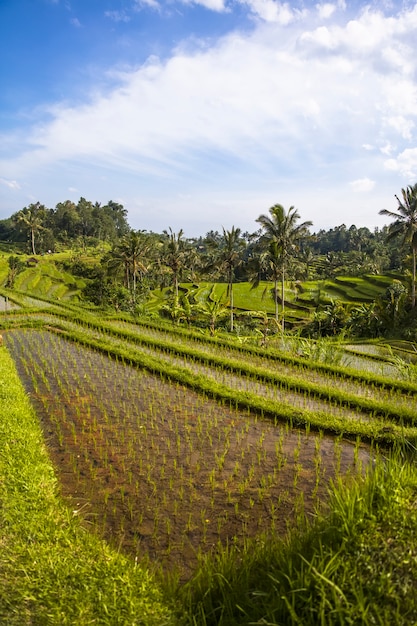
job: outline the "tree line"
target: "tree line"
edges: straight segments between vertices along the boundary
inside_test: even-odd
[[[312,221],[300,222],[300,213],[292,206],[287,210],[278,203],[256,219],[258,229],[251,233],[234,226],[229,230],[211,231],[200,237],[186,238],[182,229],[176,233],[170,228],[160,233],[132,229],[127,222],[127,210],[120,204],[110,201],[104,206],[81,198],[77,204],[67,200],[50,209],[38,202],[22,209],[7,219],[0,221],[0,241],[24,242],[33,255],[66,247],[84,248],[101,243],[108,244],[100,264],[93,267],[86,265],[79,259],[73,259],[68,269],[90,279],[85,295],[98,305],[109,303],[117,308],[134,307],[147,298],[151,289],[172,286],[171,315],[175,316],[175,307],[184,309],[184,303],[179,307],[179,283],[207,280],[227,283],[230,314],[229,328],[233,331],[234,321],[233,284],[238,281],[250,281],[254,287],[265,281],[272,282],[275,307],[275,320],[285,327],[285,281],[328,279],[339,274],[356,276],[365,273],[377,274],[395,270],[410,274],[411,307],[415,308],[416,298],[417,205],[417,184],[401,190],[396,213],[385,210],[379,211],[394,221],[382,229],[341,225],[330,229],[311,233]]]
[[[127,220],[127,210],[120,204],[110,200],[104,207],[98,202],[93,203],[81,197],[77,204],[69,200],[58,203],[54,209],[48,208],[39,202],[33,203],[25,207],[8,218],[0,221],[0,241],[5,241],[13,243],[27,243],[29,252],[34,255],[64,247],[70,247],[76,244],[84,248],[88,245],[95,245],[100,242],[114,243],[131,230]]]

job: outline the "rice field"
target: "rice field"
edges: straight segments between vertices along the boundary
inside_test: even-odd
[[[17,365],[19,373],[40,418],[45,437],[60,481],[62,492],[83,523],[132,556],[146,559],[165,572],[176,572],[183,581],[191,576],[200,554],[215,551],[219,543],[239,545],[247,538],[285,532],[299,516],[313,515],[317,506],[324,506],[331,480],[364,472],[375,452],[364,444],[304,428],[296,429],[278,419],[266,419],[250,410],[243,411],[230,402],[219,402],[179,383],[132,366],[124,361],[69,341],[57,332],[41,329],[4,332],[4,340]],[[267,388],[261,384],[253,393],[264,394]],[[187,368],[199,367],[198,363],[188,360]],[[245,383],[254,384],[246,377],[240,376]]]

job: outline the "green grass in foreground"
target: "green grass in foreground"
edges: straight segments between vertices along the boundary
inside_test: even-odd
[[[181,588],[170,586],[171,602],[144,567],[117,553],[82,528],[76,513],[63,504],[53,469],[49,460],[39,424],[20,383],[13,363],[5,348],[0,348],[0,622],[14,626],[30,625],[86,625],[90,624],[159,626],[184,624],[177,615],[185,610],[187,626],[234,626],[254,624],[266,626],[417,625],[417,470],[414,459],[395,452],[390,460],[378,460],[367,478],[335,489],[326,515],[319,515],[311,527],[301,527],[286,539],[257,537],[242,548],[219,548],[219,555],[203,560],[194,578]]]
[[[188,605],[189,626],[237,626],[257,624],[267,626],[343,626],[351,625],[408,626],[417,624],[417,599],[415,591],[417,582],[417,475],[414,463],[403,461],[398,456],[384,464],[379,461],[366,482],[338,488],[333,495],[329,513],[303,532],[293,533],[287,542],[260,538],[247,544],[244,550],[231,549],[223,551],[215,561],[208,559],[191,583],[183,589],[183,602]]]
[[[10,625],[86,625],[90,624],[125,625],[166,625],[176,623],[171,610],[166,605],[160,591],[150,573],[144,568],[112,550],[104,543],[81,528],[76,512],[68,510],[59,496],[57,481],[44,444],[41,429],[19,380],[12,360],[5,348],[0,348],[0,595],[0,623]]]

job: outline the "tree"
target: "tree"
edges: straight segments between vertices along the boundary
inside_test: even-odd
[[[304,280],[309,280],[310,278],[311,268],[313,264],[316,260],[316,256],[310,247],[306,247],[301,250],[300,257],[300,261],[302,268],[302,272]]]
[[[70,199],[57,204],[52,218],[53,224],[53,229],[59,239],[64,241],[67,243],[69,239],[73,239],[78,235],[80,222],[80,218],[77,211],[77,206]]]
[[[46,207],[38,202],[25,207],[15,215],[16,223],[22,226],[30,234],[31,248],[32,254],[36,255],[35,239],[37,234],[43,229],[43,224],[46,214]]]
[[[96,234],[95,230],[96,224],[94,213],[94,207],[92,202],[87,200],[83,197],[81,197],[77,205],[77,213],[79,217],[79,233],[81,237],[83,247],[85,250],[87,242],[87,238],[95,235]]]
[[[396,195],[396,198],[398,203],[397,212],[386,209],[379,210],[379,214],[388,216],[396,220],[389,226],[387,242],[399,236],[402,237],[402,244],[410,247],[412,254],[412,283],[411,294],[412,306],[414,309],[416,302],[416,265],[417,243],[417,183],[413,186],[409,186],[401,190],[402,200]]]
[[[195,290],[191,290],[186,293],[180,293],[177,298],[174,294],[161,308],[161,313],[168,316],[172,321],[178,324],[182,321],[184,321],[190,326],[193,320],[195,320],[197,315],[198,309],[194,298]]]
[[[222,298],[217,296],[215,292],[217,285],[213,285],[209,293],[204,301],[198,305],[198,309],[204,318],[208,322],[210,335],[215,336],[217,323],[227,317],[227,309],[228,311],[227,303],[224,302]]]
[[[223,229],[223,234],[214,242],[215,252],[212,263],[216,269],[216,273],[220,274],[225,273],[228,286],[228,293],[230,305],[230,329],[233,333],[234,327],[234,309],[233,286],[235,275],[235,271],[243,262],[242,254],[246,245],[241,236],[241,230],[233,226],[230,231]]]
[[[17,275],[25,269],[25,265],[21,259],[17,256],[11,255],[8,259],[9,272],[7,278],[6,287],[13,289]]]
[[[278,304],[279,300],[278,293],[278,282],[281,276],[281,259],[277,241],[270,241],[266,249],[263,250],[258,256],[253,258],[250,263],[251,275],[251,289],[255,289],[259,286],[261,279],[272,280],[274,285],[273,290],[273,295],[275,307],[275,322],[278,323]],[[268,289],[266,286],[262,297],[264,297]]]
[[[312,221],[307,221],[297,225],[300,216],[298,212],[292,205],[286,213],[283,205],[277,204],[269,209],[270,215],[261,214],[256,221],[260,224],[263,230],[260,242],[268,251],[270,263],[272,261],[278,267],[280,265],[281,281],[282,330],[284,333],[285,303],[285,287],[286,269],[290,255],[294,253],[300,240],[308,235],[308,228],[312,225]],[[275,292],[276,316],[277,314],[277,293]]]
[[[107,258],[107,264],[110,272],[123,270],[124,275],[125,285],[132,295],[133,301],[136,304],[137,292],[137,284],[138,278],[142,280],[149,269],[151,264],[151,259],[152,245],[147,235],[142,231],[132,231],[125,235],[109,254]]]
[[[169,234],[166,230],[164,233],[165,237],[163,241],[163,245],[160,262],[164,266],[172,273],[174,291],[174,295],[178,300],[178,287],[180,278],[187,266],[191,251],[189,246],[183,238],[183,232],[182,228],[176,235],[169,227]]]
[[[127,220],[127,209],[124,208],[122,204],[110,200],[103,208],[102,206],[103,211],[109,214],[114,224],[114,225],[118,239],[128,234],[130,229]]]

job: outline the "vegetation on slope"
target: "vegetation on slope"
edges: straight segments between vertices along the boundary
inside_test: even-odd
[[[149,573],[141,566],[118,554],[79,527],[78,512],[70,512],[63,504],[37,421],[17,378],[6,351],[2,348],[0,354],[2,417],[0,428],[0,462],[2,553],[0,565],[0,619],[11,624],[33,623],[46,624],[165,624],[186,623],[193,626],[253,624],[370,624],[409,624],[417,622],[417,600],[411,591],[417,579],[416,509],[417,477],[413,461],[405,455],[415,452],[412,442],[406,441],[407,453],[403,450],[376,462],[366,480],[335,488],[328,509],[317,516],[311,528],[300,518],[300,529],[285,540],[274,537],[258,537],[243,548],[219,547],[219,556],[202,562],[198,572],[186,586],[169,588],[171,602],[178,607],[176,618]],[[43,303],[49,305],[47,313],[26,309],[24,316],[34,325],[50,324],[51,312],[65,312],[65,296],[73,297],[75,280],[70,274],[57,276],[54,268],[44,279],[39,266],[25,269],[18,284],[21,294],[5,290],[24,306]],[[106,327],[107,339],[95,337],[100,326],[86,321],[83,329],[69,329],[71,315],[67,315],[67,332],[73,338],[158,371],[166,370],[168,376],[226,397],[230,392],[199,377],[192,377],[175,366],[165,367],[154,358],[140,356],[140,349],[129,344],[128,333],[112,334]],[[363,281],[340,278],[331,285],[351,299],[357,284],[358,301],[367,296]],[[249,286],[242,283],[235,290],[235,305],[243,309],[249,302]],[[386,429],[382,434],[392,444],[403,438],[404,432]],[[385,292],[386,282],[375,280],[368,283],[373,287]],[[321,292],[323,285],[315,283],[308,306],[314,309],[314,288]],[[234,392],[228,399],[248,402],[248,394],[238,396]],[[19,316],[8,311],[7,324],[12,325]],[[266,309],[260,291],[257,310]],[[179,338],[183,327],[171,326]],[[265,404],[259,403],[257,410],[269,410]],[[250,310],[256,304],[250,292]]]
[[[0,348],[0,386],[1,408],[0,433],[0,519],[1,541],[0,578],[0,622],[8,625],[39,624],[109,624],[165,625],[174,624],[172,612],[165,603],[160,590],[150,574],[145,568],[114,552],[103,542],[81,529],[77,510],[71,511],[62,503],[56,478],[45,445],[40,427],[33,410],[19,380],[12,360],[5,348]]]

